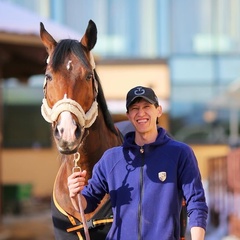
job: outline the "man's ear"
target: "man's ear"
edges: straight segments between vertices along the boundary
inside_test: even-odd
[[[158,108],[158,116],[159,118],[162,114],[162,106],[160,105],[156,108]]]
[[[129,121],[129,113],[130,112],[126,111],[126,115]]]

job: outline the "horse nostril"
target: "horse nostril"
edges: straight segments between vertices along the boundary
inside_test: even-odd
[[[54,136],[57,137],[55,138],[59,140],[60,138],[60,133],[61,131],[61,135],[63,133],[63,129],[59,129],[61,130],[59,131],[57,127],[55,127]]]
[[[75,131],[75,135],[76,139],[79,139],[81,135],[81,131],[79,126],[78,124]]]

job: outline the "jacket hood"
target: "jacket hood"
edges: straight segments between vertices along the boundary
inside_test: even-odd
[[[160,127],[158,129],[158,135],[155,142],[148,144],[145,145],[153,145],[151,146],[158,145],[162,145],[166,143],[171,139],[167,133],[168,132],[164,129]],[[135,133],[134,131],[132,132],[128,132],[124,137],[123,147],[126,148],[139,148],[139,147],[135,142]]]

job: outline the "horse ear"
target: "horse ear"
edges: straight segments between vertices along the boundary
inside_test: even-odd
[[[47,51],[49,55],[53,52],[53,50],[57,44],[57,43],[54,39],[46,30],[42,22],[40,22],[40,36],[44,45],[45,46]]]
[[[90,20],[87,27],[86,31],[82,38],[80,42],[81,42],[82,45],[86,47],[88,51],[91,51],[94,47],[96,43],[97,39],[97,28],[95,24],[92,20]]]

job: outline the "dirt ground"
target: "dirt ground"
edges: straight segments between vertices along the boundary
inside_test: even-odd
[[[41,201],[34,199],[24,203],[21,207],[21,212],[16,213],[15,211],[11,212],[4,213],[0,220],[0,240],[55,240],[51,215],[50,203],[50,199],[46,199]],[[219,234],[219,229],[212,230],[207,228],[212,231],[208,232],[207,230],[206,240],[240,240],[240,239],[233,236],[227,236],[223,237],[222,234]],[[185,239],[190,240],[191,238],[188,230]]]
[[[11,216],[5,217],[4,218],[0,227],[0,240],[50,240],[54,240],[54,237],[50,212],[44,212],[35,216],[34,215],[30,216],[23,216],[15,217]]]
[[[21,210],[19,213],[13,212],[8,212],[3,215],[0,222],[0,240],[54,240],[53,228],[52,223],[50,205],[50,200],[48,201],[33,201],[25,202],[23,207],[22,205]]]

